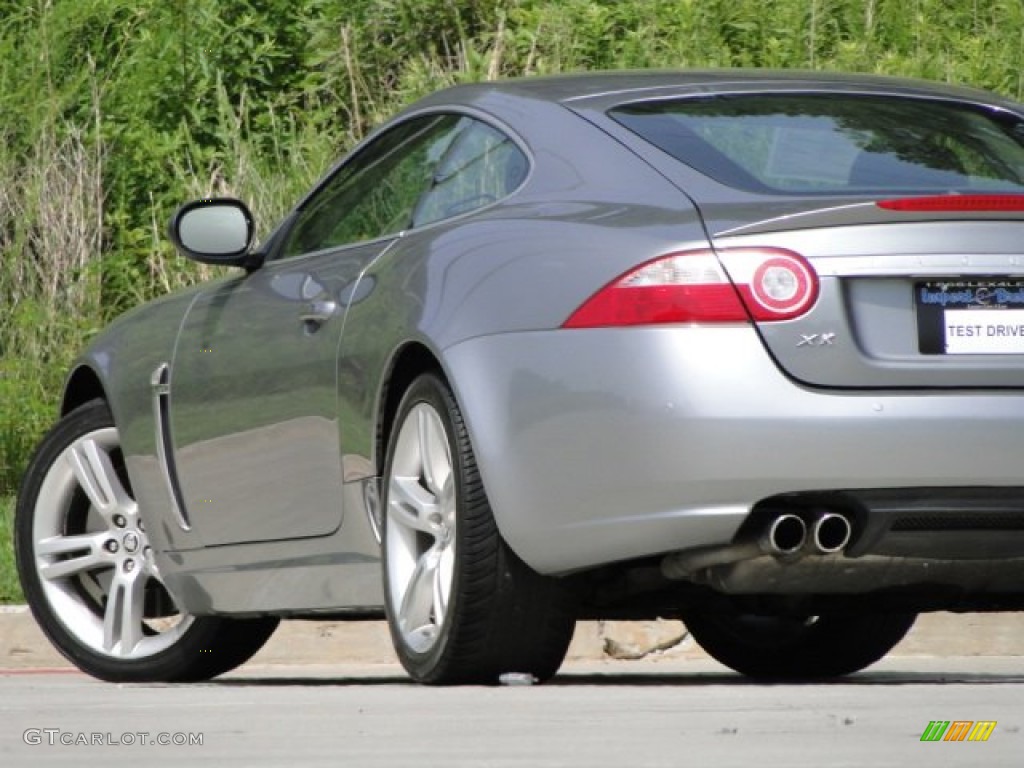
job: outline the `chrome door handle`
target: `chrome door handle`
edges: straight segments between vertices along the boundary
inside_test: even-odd
[[[332,317],[335,313],[337,309],[337,303],[331,300],[316,300],[308,303],[306,312],[300,315],[300,320],[305,324],[309,324],[317,326],[321,325]]]

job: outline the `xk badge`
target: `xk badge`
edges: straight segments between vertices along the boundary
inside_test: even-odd
[[[829,333],[801,334],[800,340],[796,346],[799,347],[815,347],[832,346],[836,337],[836,333],[828,332]]]

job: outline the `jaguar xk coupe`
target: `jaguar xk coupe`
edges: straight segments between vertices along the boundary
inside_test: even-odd
[[[236,667],[261,648],[281,618],[387,616],[398,656],[412,677],[426,683],[494,683],[504,671],[550,678],[559,669],[578,618],[680,617],[709,654],[746,675],[782,680],[851,674],[887,654],[922,611],[1021,610],[1024,593],[1024,107],[984,92],[915,81],[806,73],[719,71],[598,74],[484,83],[444,90],[411,106],[355,147],[257,246],[252,213],[237,199],[205,199],[181,207],[169,234],[184,257],[237,268],[228,276],[139,306],[94,340],[69,373],[57,425],[41,443],[22,483],[16,515],[16,549],[24,591],[40,624],[59,651],[92,676],[121,681],[206,679]]]

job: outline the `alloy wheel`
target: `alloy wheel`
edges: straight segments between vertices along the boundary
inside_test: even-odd
[[[43,593],[55,616],[78,641],[96,653],[119,660],[134,660],[148,657],[170,648],[190,626],[194,618],[178,611],[163,585],[136,502],[127,487],[116,428],[108,427],[86,433],[66,447],[44,475],[36,501],[32,527],[33,561]]]
[[[456,493],[451,450],[447,433],[439,413],[429,403],[419,403],[410,410],[400,427],[388,481],[387,536],[386,540],[389,595],[402,639],[415,653],[425,653],[434,648],[445,622],[452,593],[456,552]]]

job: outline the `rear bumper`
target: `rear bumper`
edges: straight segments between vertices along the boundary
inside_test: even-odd
[[[506,540],[526,562],[543,573],[557,573],[655,554],[728,544],[755,504],[778,494],[850,489],[1010,487],[1022,485],[1020,457],[1024,451],[1024,392],[879,392],[810,390],[781,375],[751,327],[680,328],[676,327],[529,332],[476,338],[453,346],[444,353],[498,524]]]

